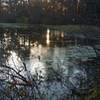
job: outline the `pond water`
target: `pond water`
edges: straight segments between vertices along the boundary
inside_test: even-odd
[[[34,32],[34,30],[32,29],[27,29],[29,30],[23,29],[9,29],[5,28],[7,29],[0,29],[0,63],[3,63],[10,66],[10,67],[18,69],[22,66],[23,62],[24,62],[27,68],[31,73],[33,75],[37,73],[40,74],[50,81],[54,81],[55,80],[55,76],[56,75],[60,73],[66,80],[68,77],[68,81],[73,85],[68,85],[72,88],[72,86],[78,89],[80,86],[80,79],[84,78],[83,86],[82,88],[88,88],[90,83],[92,84],[93,82],[93,88],[95,88],[97,95],[98,93],[97,89],[96,91],[96,86],[98,86],[99,74],[98,70],[100,70],[99,66],[100,66],[99,60],[100,60],[99,56],[100,52],[100,41],[89,39],[86,38],[84,34],[74,35],[70,33],[62,32],[64,31],[53,30],[49,29],[49,28],[41,30],[38,32]],[[60,87],[59,82],[58,83],[57,87],[54,85],[51,87],[56,89],[55,93],[60,90],[65,91],[66,89]],[[53,99],[53,96],[51,100],[58,100],[58,99],[54,97]],[[59,77],[55,82],[60,81]],[[57,74],[53,74],[55,73],[53,72],[57,72]],[[95,64],[93,63],[95,60]],[[47,99],[48,100],[51,98]]]

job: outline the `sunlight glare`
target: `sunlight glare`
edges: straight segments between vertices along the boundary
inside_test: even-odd
[[[8,57],[8,59],[6,63],[11,67],[16,69],[20,69],[21,67],[22,66],[23,66],[21,59],[20,59],[16,53],[17,52],[11,51],[10,52],[11,55]]]
[[[47,45],[51,44],[50,43],[50,31],[51,30],[47,29],[46,40]]]

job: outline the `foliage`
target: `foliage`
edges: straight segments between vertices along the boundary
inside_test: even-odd
[[[95,10],[94,12],[95,8],[91,9],[89,7],[89,13],[88,13],[88,9],[86,12],[86,9],[87,7],[83,5],[88,5],[87,2],[84,2],[79,5],[83,7],[81,7],[77,7],[77,0],[73,1],[74,2],[69,2],[66,0],[58,1],[60,0],[53,0],[50,2],[45,2],[47,1],[42,2],[42,0],[40,2],[36,0],[30,1],[32,0],[23,1],[25,0],[12,1],[10,0],[4,3],[6,4],[5,6],[1,0],[0,7],[0,22],[7,22],[12,23],[10,22],[17,23],[15,22],[27,23],[42,24],[74,24],[100,24],[99,17],[100,17],[99,12],[100,12],[99,9],[100,8],[98,4],[96,2],[93,7],[96,6],[96,12]],[[80,15],[78,15],[78,12],[79,11],[81,11]],[[92,12],[93,9],[94,13],[91,14],[90,11]],[[87,13],[89,16],[90,17],[86,16],[86,15]],[[96,18],[92,17],[95,16],[96,16]],[[78,8],[80,9],[77,11]],[[24,19],[22,18],[25,17]],[[91,2],[90,4],[92,4]],[[89,14],[90,13],[90,16]]]
[[[17,22],[20,23],[26,23],[27,24],[29,19],[27,17],[21,16],[23,17],[17,18]]]

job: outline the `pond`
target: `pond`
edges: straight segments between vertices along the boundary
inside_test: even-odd
[[[87,97],[94,98],[92,97],[97,98],[96,97],[100,99],[98,96],[99,92],[97,88],[99,87],[100,72],[99,74],[100,68],[99,69],[100,63],[100,40],[96,40],[94,39],[88,38],[82,33],[75,33],[75,34],[57,30],[47,28],[43,29],[39,29],[39,31],[34,31],[34,29],[27,29],[1,28],[0,31],[0,63],[11,67],[17,70],[21,69],[21,66],[25,65],[26,69],[32,74],[30,75],[35,75],[37,74],[43,77],[47,83],[46,87],[49,83],[49,90],[45,90],[47,94],[48,92],[48,96],[45,96],[46,100],[67,100],[60,97],[65,96],[65,93],[69,95],[73,94],[74,96],[70,97],[71,99],[69,100],[78,100],[77,98],[84,96],[84,98],[89,98]],[[0,77],[5,79],[5,76],[1,74]],[[40,90],[43,92],[44,88],[41,86]],[[66,87],[61,85],[61,83],[67,84],[66,85]],[[22,74],[25,75],[24,71]],[[83,92],[88,92],[86,94]],[[56,96],[52,95],[55,94]],[[83,99],[86,100],[88,99]],[[97,100],[99,99],[94,99]]]

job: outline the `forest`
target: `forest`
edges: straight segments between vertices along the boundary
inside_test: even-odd
[[[100,25],[100,5],[99,0],[65,0],[4,0],[0,0],[0,22],[3,23],[3,22],[8,23],[23,23],[40,24],[79,24]]]

